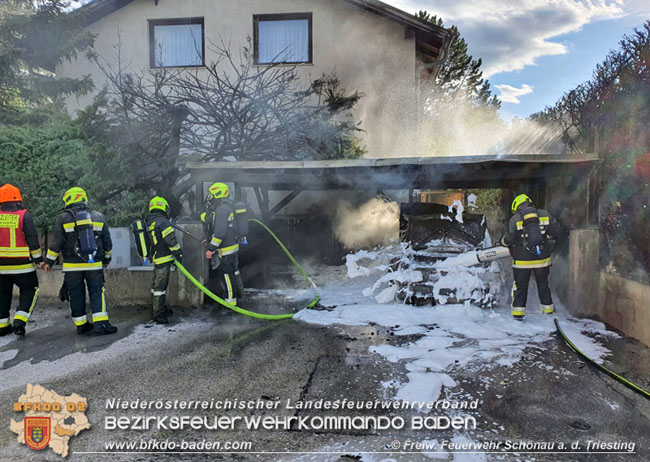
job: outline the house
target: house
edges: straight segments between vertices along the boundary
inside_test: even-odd
[[[314,79],[334,71],[348,91],[358,91],[365,95],[355,108],[355,120],[360,122],[369,157],[390,157],[416,155],[420,80],[432,77],[437,62],[443,58],[448,34],[447,30],[420,20],[396,8],[375,0],[94,0],[81,8],[86,15],[87,29],[96,36],[95,51],[102,59],[110,63],[116,61],[116,46],[120,43],[121,58],[135,71],[168,67],[193,69],[200,73],[203,65],[216,59],[210,45],[225,42],[236,48],[247,45],[247,38],[253,39],[255,60],[261,66],[278,61],[294,64],[305,79]],[[97,88],[103,88],[106,79],[95,65],[80,57],[77,61],[61,63],[56,72],[61,77],[91,74]],[[90,103],[92,95],[69,100],[69,108],[74,111]]]

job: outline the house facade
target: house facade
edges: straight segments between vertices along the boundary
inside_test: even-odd
[[[82,8],[87,17],[87,29],[96,36],[95,52],[104,62],[116,64],[118,44],[122,63],[128,63],[130,72],[153,71],[163,67],[192,69],[200,74],[204,65],[216,61],[215,45],[226,43],[235,51],[251,42],[256,63],[261,66],[279,62],[295,65],[306,82],[335,71],[347,92],[360,91],[364,96],[354,109],[355,121],[361,122],[362,136],[369,157],[389,157],[417,155],[419,91],[421,80],[435,72],[435,64],[443,57],[447,34],[446,30],[419,20],[409,14],[375,0],[94,0]],[[70,77],[91,74],[97,88],[101,89],[106,82],[100,70],[83,56],[76,61],[63,63],[56,71],[59,76]],[[93,95],[69,99],[69,108],[73,111],[90,103]]]

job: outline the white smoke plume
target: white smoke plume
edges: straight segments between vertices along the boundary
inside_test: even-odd
[[[340,202],[336,210],[334,225],[334,232],[338,240],[349,249],[357,250],[387,244],[393,239],[397,239],[399,235],[399,223],[400,209],[398,203],[377,198],[373,198],[357,207],[347,201]]]

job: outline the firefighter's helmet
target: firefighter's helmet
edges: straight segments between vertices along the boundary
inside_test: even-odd
[[[150,212],[154,210],[159,210],[166,214],[168,213],[169,209],[169,205],[167,201],[167,200],[160,196],[157,196],[152,199],[151,200],[149,204],[149,210]]]
[[[223,183],[213,183],[209,188],[209,192],[211,196],[215,199],[220,199],[229,197],[229,188],[227,184]]]
[[[88,201],[87,194],[85,190],[79,187],[73,187],[66,191],[63,196],[62,199],[66,206],[66,207],[77,203],[83,202],[87,203]]]
[[[514,214],[519,207],[519,206],[526,202],[532,204],[533,202],[528,195],[524,194],[519,194],[514,200],[512,204],[512,211]]]
[[[0,189],[0,203],[11,202],[22,202],[22,198],[20,190],[16,187],[10,184],[4,184]]]

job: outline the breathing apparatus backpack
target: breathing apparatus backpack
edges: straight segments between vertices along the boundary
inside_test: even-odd
[[[148,259],[151,257],[152,247],[151,237],[147,230],[147,223],[142,219],[139,218],[134,220],[131,227],[137,254],[144,259]]]
[[[83,209],[76,212],[70,211],[75,221],[75,225],[74,229],[76,235],[75,252],[81,259],[90,263],[94,263],[94,259],[98,249],[95,237],[91,213],[87,209]]]
[[[524,246],[531,254],[538,256],[542,254],[546,244],[546,238],[541,232],[539,217],[537,211],[534,207],[527,207],[520,212],[523,216],[524,232]]]
[[[234,231],[235,237],[240,244],[244,245],[248,244],[247,237],[249,231],[248,216],[247,205],[243,202],[235,202],[234,205],[235,212],[234,223]]]

